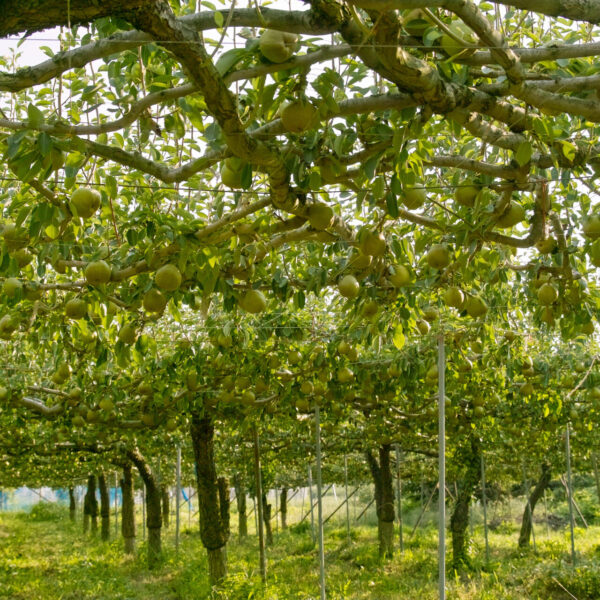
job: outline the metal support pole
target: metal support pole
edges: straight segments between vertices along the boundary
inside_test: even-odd
[[[396,458],[396,487],[398,502],[398,512],[399,538],[400,552],[403,552],[404,548],[403,535],[402,503],[402,486],[400,470],[400,450],[397,444],[395,448]]]
[[[114,501],[115,529],[115,534],[118,535],[118,492],[119,488],[118,483],[118,477],[116,471],[114,475],[115,495]]]
[[[574,521],[573,502],[572,479],[571,467],[570,444],[570,426],[567,424],[565,440],[567,475],[567,483],[569,507],[570,525],[571,547],[571,556],[573,565],[576,565],[575,545],[574,538]]]
[[[347,457],[344,453],[344,467],[345,489],[346,509],[346,513],[347,535],[348,541],[349,543],[351,538],[350,535],[350,518],[349,513],[348,490],[348,474],[347,461]]]
[[[438,490],[439,500],[438,551],[438,574],[439,600],[445,600],[446,596],[445,583],[446,558],[445,553],[446,534],[445,527],[446,518],[445,511],[445,453],[446,449],[445,436],[445,354],[444,335],[440,334],[438,338],[438,389],[439,393],[438,408],[438,430],[439,480]]]
[[[192,499],[192,492],[191,488],[188,487],[188,528],[191,529],[192,508],[191,497]]]
[[[482,492],[482,501],[483,513],[484,527],[485,549],[486,563],[489,563],[490,558],[489,553],[488,527],[487,512],[486,484],[485,467],[485,462],[484,457],[482,452],[481,457],[481,470]]]
[[[265,544],[263,526],[264,528],[263,519],[262,488],[260,457],[259,438],[256,426],[253,427],[254,445],[255,486],[256,488],[257,505],[258,533],[259,541],[260,567],[261,579],[265,584],[267,575],[266,568]]]
[[[308,470],[309,497],[310,503],[311,527],[311,533],[313,544],[316,540],[315,530],[314,517],[314,508],[312,482],[312,471],[309,465]]]
[[[176,516],[175,539],[175,544],[176,552],[180,551],[179,550],[180,526],[181,489],[181,447],[179,444],[176,449]]]
[[[322,496],[321,448],[320,423],[320,413],[319,404],[315,405],[315,437],[316,455],[317,477],[318,513],[318,527],[319,549],[320,584],[321,600],[326,600],[325,574],[324,551],[323,517]]]

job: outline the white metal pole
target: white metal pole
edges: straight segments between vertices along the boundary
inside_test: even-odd
[[[439,465],[439,485],[438,489],[439,501],[438,548],[438,572],[439,600],[445,600],[446,596],[445,583],[446,558],[445,553],[445,538],[446,534],[445,527],[445,491],[446,487],[445,478],[445,368],[445,353],[444,336],[442,332],[438,338],[438,390],[439,394],[438,405],[438,443]]]
[[[177,444],[176,455],[176,519],[175,538],[175,542],[176,552],[179,552],[180,522],[181,491],[181,446]]]
[[[573,503],[572,480],[571,466],[570,447],[570,426],[567,424],[565,440],[567,475],[568,496],[569,504],[570,525],[571,547],[571,556],[573,565],[576,565],[575,545],[574,538],[574,520]]]
[[[344,453],[344,465],[345,487],[346,511],[346,515],[347,533],[348,541],[349,543],[351,538],[350,533],[350,520],[349,509],[348,486],[348,478],[347,457]]]
[[[316,540],[315,530],[313,504],[312,473],[311,467],[309,465],[308,470],[309,496],[310,505],[311,523],[311,530],[312,540],[314,544]]]
[[[317,496],[318,518],[319,552],[320,580],[320,584],[321,600],[326,600],[325,574],[324,551],[323,517],[322,498],[322,483],[321,460],[321,447],[320,424],[320,414],[319,405],[315,405],[315,433],[316,455],[317,477]]]
[[[481,468],[482,490],[482,504],[483,510],[484,528],[485,548],[486,562],[489,563],[489,548],[488,533],[487,510],[486,485],[485,466],[485,460],[482,451],[481,458]]]

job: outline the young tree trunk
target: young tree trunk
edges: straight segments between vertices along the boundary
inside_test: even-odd
[[[224,492],[227,486],[224,478],[218,483],[214,455],[214,426],[210,417],[201,416],[197,413],[193,413],[190,427],[190,431],[195,460],[197,481],[199,510],[200,532],[202,542],[208,553],[209,577],[212,585],[217,584],[223,580],[227,573],[227,563],[226,546],[229,536],[229,506],[228,497]]]
[[[100,505],[101,527],[101,539],[106,542],[110,537],[110,500],[108,488],[104,473],[101,472],[98,476],[98,484],[100,495]]]
[[[238,534],[240,539],[247,537],[248,532],[246,506],[246,489],[241,474],[237,473],[234,477],[234,483],[238,513]]]
[[[460,474],[460,481],[456,487],[456,499],[450,522],[453,553],[452,566],[455,571],[460,571],[470,566],[468,555],[468,536],[469,514],[471,498],[480,481],[480,448],[478,440],[472,437],[466,443],[460,446],[455,458]]]
[[[69,491],[69,513],[70,519],[71,521],[75,521],[76,515],[76,501],[75,497],[74,488],[70,486]]]
[[[161,488],[162,506],[162,510],[163,526],[168,529],[170,517],[170,502],[169,491],[168,486],[164,485]]]
[[[120,482],[122,493],[121,524],[121,529],[124,542],[124,552],[127,554],[133,554],[135,551],[135,539],[136,535],[135,524],[134,485],[132,471],[132,465],[129,461],[123,465],[123,476]]]
[[[379,556],[383,558],[391,558],[393,554],[394,524],[395,516],[393,481],[392,473],[390,463],[390,458],[391,444],[384,444],[379,447],[379,462],[373,455],[371,451],[366,451],[366,456],[375,485],[375,499],[378,522]]]
[[[280,495],[280,508],[281,516],[282,530],[285,530],[287,527],[287,501],[288,487],[282,487]]]
[[[84,533],[87,533],[90,529],[90,521],[91,523],[91,533],[97,533],[97,526],[98,504],[96,497],[96,479],[94,475],[89,475],[86,493],[84,497],[83,528]]]
[[[522,548],[529,546],[532,529],[532,522],[533,514],[536,504],[543,495],[544,491],[548,486],[551,478],[551,469],[549,464],[544,463],[541,467],[541,475],[535,487],[531,493],[526,504],[522,520],[522,524],[519,537],[518,546]]]
[[[161,533],[162,522],[161,499],[160,487],[154,474],[139,449],[135,448],[134,450],[128,452],[128,456],[137,468],[144,483],[146,490],[146,523],[148,531],[148,566],[151,570],[161,563],[162,554]]]
[[[266,546],[273,546],[273,536],[271,524],[271,519],[272,505],[268,503],[267,498],[267,493],[262,493],[263,513],[263,521],[265,526],[266,540]]]

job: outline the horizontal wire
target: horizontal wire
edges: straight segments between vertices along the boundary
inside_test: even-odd
[[[178,187],[158,186],[138,184],[124,184],[118,184],[118,187],[125,188],[159,190],[175,191],[204,192],[236,194],[271,195],[269,191],[243,190],[232,190],[215,187],[216,188],[202,187]],[[456,189],[473,186],[472,182],[458,184],[440,184],[422,185],[424,189],[435,191],[441,189]],[[357,194],[353,189],[339,189],[330,190],[309,190],[305,193],[312,194]],[[520,184],[529,183],[533,184],[539,183],[541,179],[549,183],[556,182],[562,182],[563,178],[559,177],[555,178],[539,178],[518,181]],[[599,177],[596,175],[587,175],[585,176],[570,176],[568,180],[579,181],[592,180]],[[5,177],[0,176],[0,181],[5,181],[16,182],[27,185],[32,185],[17,178]],[[82,182],[79,184],[94,187],[104,187],[105,184],[93,182]],[[446,167],[438,167],[434,166],[431,168],[440,168],[465,170],[458,166]],[[391,187],[383,187],[384,191],[391,191]],[[485,188],[489,186],[479,184],[479,187]],[[65,180],[59,180],[58,183],[64,183]]]

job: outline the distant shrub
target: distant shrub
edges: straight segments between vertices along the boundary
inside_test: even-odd
[[[28,520],[37,521],[59,521],[67,516],[66,508],[60,505],[48,502],[40,502],[34,506],[27,516]]]

